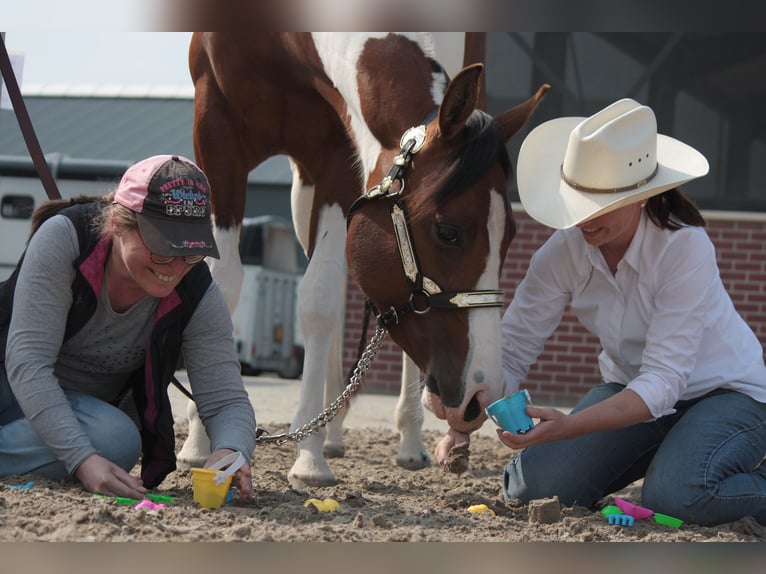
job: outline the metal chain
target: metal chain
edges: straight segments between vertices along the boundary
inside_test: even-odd
[[[350,397],[361,384],[387,332],[385,328],[378,326],[375,332],[359,360],[350,379],[349,383],[342,392],[328,407],[312,420],[291,432],[275,435],[263,434],[256,439],[257,443],[274,443],[280,446],[290,441],[299,442],[318,431],[334,418],[345,405]]]

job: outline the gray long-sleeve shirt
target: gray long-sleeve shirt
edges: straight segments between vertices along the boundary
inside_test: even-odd
[[[96,452],[80,425],[63,393],[63,389],[80,391],[112,402],[124,388],[131,373],[143,366],[153,317],[159,300],[148,296],[123,313],[114,312],[109,302],[107,289],[103,289],[95,313],[78,334],[63,343],[67,316],[73,300],[71,286],[75,276],[74,262],[79,254],[77,235],[73,223],[66,216],[54,216],[44,223],[30,241],[17,283],[6,351],[6,366],[10,385],[23,411],[41,438],[72,473],[88,457]],[[230,313],[217,284],[213,282],[196,309],[183,333],[183,355],[196,405],[211,442],[212,449],[229,448],[242,452],[249,460],[255,447],[255,421],[253,409],[242,381],[233,339]]]

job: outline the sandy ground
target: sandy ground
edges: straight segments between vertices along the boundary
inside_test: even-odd
[[[623,542],[766,542],[766,529],[749,518],[716,527],[682,526],[676,529],[647,520],[628,526],[610,525],[600,512],[582,508],[561,508],[553,501],[534,501],[528,505],[504,502],[500,492],[502,469],[512,453],[494,438],[489,424],[472,439],[468,470],[460,475],[448,474],[434,465],[418,471],[401,470],[393,461],[399,440],[392,421],[396,397],[361,394],[353,399],[348,418],[346,457],[329,460],[339,483],[331,487],[293,490],[285,478],[294,458],[295,445],[259,445],[252,463],[256,497],[247,503],[235,499],[216,510],[201,509],[193,500],[190,470],[181,468],[170,475],[156,492],[175,497],[163,509],[147,510],[90,495],[76,485],[57,483],[28,476],[7,477],[0,482],[0,541],[123,541],[142,542],[171,541],[348,542],[469,542],[473,541],[542,542],[618,541]],[[247,382],[261,425],[273,432],[285,432],[297,400],[300,382],[251,377]],[[430,450],[443,433],[444,423],[428,416],[425,425],[425,441]],[[186,400],[179,395],[174,401],[179,449],[188,428],[183,416]],[[308,499],[334,499],[340,506],[333,512],[319,511]],[[617,494],[637,504],[641,503],[638,483]],[[475,505],[485,505],[491,512],[469,512]],[[603,500],[601,506],[612,503],[612,496]],[[31,489],[11,488],[31,484]]]

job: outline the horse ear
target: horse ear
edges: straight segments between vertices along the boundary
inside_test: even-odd
[[[525,125],[531,115],[550,87],[548,84],[543,84],[531,98],[524,102],[502,113],[494,118],[499,123],[501,135],[506,142]]]
[[[477,63],[462,69],[449,84],[439,110],[439,128],[441,136],[449,140],[456,137],[460,134],[468,118],[476,107],[478,101],[480,85],[479,81],[483,68],[483,64]]]

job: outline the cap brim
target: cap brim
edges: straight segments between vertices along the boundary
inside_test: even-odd
[[[164,218],[154,218],[142,213],[136,213],[138,225],[142,237],[148,248],[157,255],[166,257],[175,256],[192,256],[201,255],[216,258],[220,257],[209,222],[194,223],[190,222],[177,223]]]
[[[656,175],[645,185],[634,190],[620,193],[591,193],[575,190],[561,180],[560,173],[571,131],[586,118],[568,117],[549,121],[535,128],[522,143],[517,164],[517,182],[521,202],[528,214],[540,223],[556,229],[565,229],[618,208],[664,192],[706,174],[709,169],[708,162],[702,154],[690,146],[671,137],[658,134],[657,141],[658,171]]]

